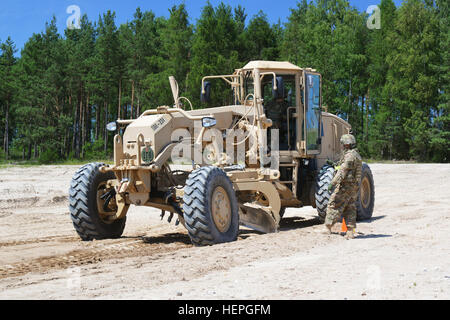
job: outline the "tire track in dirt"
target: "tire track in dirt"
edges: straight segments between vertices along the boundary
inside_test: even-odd
[[[87,249],[79,249],[73,250],[66,254],[36,258],[26,262],[24,262],[0,266],[0,279],[21,276],[32,272],[44,273],[50,270],[63,269],[97,263],[104,260],[159,255],[176,251],[192,246],[187,235],[178,233],[172,233],[157,237],[141,237],[138,239],[124,239],[118,243],[108,244],[102,244],[100,240],[93,243],[89,243]],[[70,241],[75,238],[68,237],[58,238],[62,241]],[[52,240],[50,236],[48,239],[37,239],[43,241],[53,241],[57,238],[55,236]],[[22,242],[30,243],[31,239]],[[6,245],[13,245],[11,242]]]
[[[5,247],[17,246],[31,244],[45,243],[52,242],[62,243],[69,242],[73,242],[79,240],[79,238],[75,236],[49,236],[51,237],[36,238],[32,239],[20,240],[1,242],[0,243],[0,248]]]
[[[64,206],[62,205],[68,206],[68,198],[64,194],[60,196],[54,196],[50,199],[43,197],[36,196],[28,197],[20,197],[13,199],[0,199],[0,212],[10,212],[11,210],[24,208],[35,207],[45,207]]]

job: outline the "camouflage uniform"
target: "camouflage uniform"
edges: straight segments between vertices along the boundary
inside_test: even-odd
[[[361,177],[362,161],[357,149],[347,149],[339,161],[340,166],[330,184],[335,187],[334,191],[328,203],[325,224],[328,226],[334,225],[341,215],[344,217],[348,227],[352,228],[356,228],[356,217],[357,211],[356,206],[357,194],[359,189],[359,185]]]

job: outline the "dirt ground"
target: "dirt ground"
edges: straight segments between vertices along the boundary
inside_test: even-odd
[[[143,207],[131,207],[124,234],[121,239],[86,242],[81,242],[75,232],[69,216],[67,197],[70,179],[79,166],[40,166],[27,168],[13,167],[0,169],[0,299],[450,299],[450,165],[428,164],[371,164],[376,190],[374,215],[371,221],[358,223],[358,237],[352,241],[338,235],[322,234],[323,227],[316,218],[316,212],[314,208],[288,209],[281,223],[281,231],[275,234],[263,234],[242,228],[237,242],[205,247],[193,247],[183,226],[161,219],[159,210]]]

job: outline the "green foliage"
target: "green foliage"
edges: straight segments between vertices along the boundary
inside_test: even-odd
[[[359,13],[345,1],[338,0],[332,1],[319,0],[315,3],[308,3],[304,0],[298,2],[297,8],[293,9],[285,28],[281,57],[301,65],[316,68],[323,76],[323,101],[331,110],[350,122],[364,156],[380,159],[416,159],[422,161],[449,161],[449,138],[448,53],[449,25],[447,1],[427,2],[416,0],[406,1],[397,9],[392,0],[382,0],[379,6],[381,10],[381,29],[368,29],[365,25],[366,15]]]
[[[83,152],[84,156],[83,159],[87,160],[91,160],[104,159],[108,157],[104,151],[104,143],[103,139],[98,139],[91,143],[88,143],[83,146]]]
[[[208,2],[203,9],[200,17],[197,21],[193,38],[191,51],[192,55],[191,62],[191,69],[188,80],[188,86],[189,90],[188,95],[195,106],[202,107],[199,102],[202,77],[206,75],[224,75],[231,74],[234,70],[242,65],[242,61],[239,61],[239,48],[242,48],[242,43],[239,41],[242,30],[242,24],[244,17],[243,11],[235,11],[234,15],[231,6],[221,3],[215,8]],[[232,94],[231,90],[227,84],[220,79],[212,81],[212,90],[211,101],[208,106],[226,105],[232,103]]]
[[[50,164],[58,161],[60,158],[57,151],[54,149],[52,149],[50,148],[41,153],[38,160],[39,164]]]
[[[366,24],[367,14],[359,12],[345,0],[299,0],[289,16],[286,24],[270,24],[265,13],[261,11],[249,19],[244,7],[220,3],[214,7],[208,0],[195,24],[191,24],[184,4],[170,7],[170,17],[156,17],[154,13],[137,8],[130,22],[117,26],[114,12],[108,11],[92,21],[83,15],[80,29],[64,30],[62,37],[57,29],[55,17],[45,25],[44,31],[31,35],[17,59],[13,41],[9,38],[0,44],[0,159],[45,163],[67,160],[71,161],[105,159],[111,157],[113,135],[105,130],[105,125],[112,120],[134,118],[147,109],[174,103],[167,77],[175,76],[179,85],[179,94],[190,99],[195,109],[234,103],[229,86],[220,79],[212,80],[212,101],[207,105],[200,105],[201,78],[207,75],[229,74],[252,60],[281,60],[316,69],[323,75],[323,101],[330,111],[350,122],[363,157],[381,160],[406,160],[450,162],[450,23],[447,0],[406,0],[397,8],[392,0],[381,0],[381,29],[367,29]]]
[[[255,60],[277,60],[279,54],[279,50],[277,34],[277,30],[269,25],[266,14],[261,11],[256,15],[255,15],[249,23],[243,38],[246,43],[247,47],[245,51],[244,61]]]

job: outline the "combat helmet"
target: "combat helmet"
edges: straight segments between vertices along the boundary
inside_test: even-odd
[[[356,145],[356,141],[355,137],[351,134],[345,134],[343,135],[342,135],[340,140],[341,144],[345,145],[349,145],[353,146]]]

